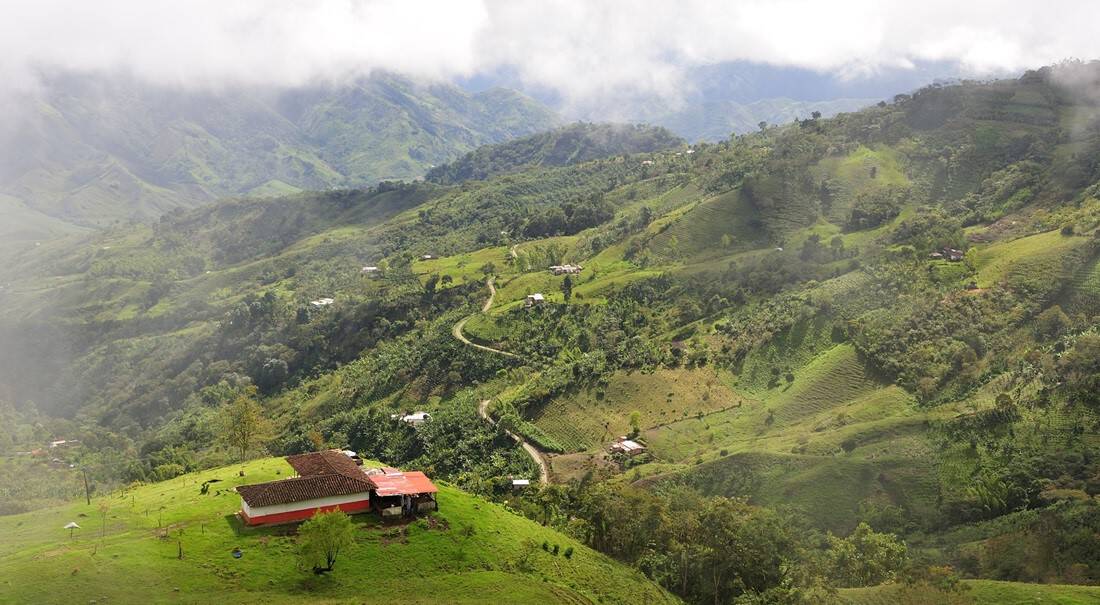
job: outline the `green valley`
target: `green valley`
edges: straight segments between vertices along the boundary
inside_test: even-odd
[[[1004,80],[935,85],[836,118],[815,117],[690,147],[658,128],[578,125],[479,149],[430,171],[426,180],[231,200],[23,250],[0,273],[1,448],[26,453],[56,437],[81,441],[62,455],[9,455],[0,466],[0,478],[46,468],[39,480],[0,491],[0,526],[16,538],[0,547],[0,571],[43,574],[62,585],[115,599],[114,579],[151,560],[147,574],[186,568],[177,598],[197,601],[222,578],[242,600],[344,602],[378,555],[405,583],[375,579],[378,597],[417,601],[425,591],[440,591],[456,603],[507,590],[519,602],[864,603],[1097,602],[1100,579],[1100,334],[1097,270],[1100,265],[1100,133],[1095,126],[1100,65],[1071,62]],[[259,406],[270,427],[255,449],[280,455],[343,447],[446,481],[439,512],[398,531],[360,520],[350,560],[325,581],[268,567],[289,568],[292,538],[233,527],[235,452],[224,443],[226,408],[242,398]],[[78,468],[114,513],[94,557],[89,536],[66,542],[65,516],[96,513],[79,502]],[[525,570],[516,561],[526,538],[574,547],[571,561],[537,549]],[[244,461],[248,477],[273,477],[276,461]],[[223,495],[198,496],[197,479],[217,475]],[[139,499],[163,514],[164,526],[140,514]],[[414,428],[399,418],[415,411],[431,417]],[[457,530],[474,526],[468,550]],[[245,559],[224,558],[241,543]],[[195,554],[175,559],[179,543]],[[38,601],[43,593],[11,592]]]

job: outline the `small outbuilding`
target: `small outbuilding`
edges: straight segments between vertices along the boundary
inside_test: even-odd
[[[361,268],[361,274],[366,275],[369,277],[377,277],[381,276],[382,272],[380,267],[371,265],[368,265]]]
[[[333,304],[335,299],[329,298],[322,298],[315,300],[311,301],[309,304],[317,308],[322,308]]]
[[[526,296],[524,303],[525,307],[541,306],[545,303],[545,299],[542,293],[534,293]]]
[[[416,427],[430,420],[431,416],[428,412],[418,411],[400,417],[400,421],[410,425]]]
[[[572,275],[579,274],[584,268],[580,265],[567,264],[563,265],[554,265],[549,268],[552,274],[557,275],[571,274]]]
[[[439,510],[435,495],[439,490],[422,472],[416,471],[403,472],[390,466],[366,470],[366,475],[374,487],[371,492],[373,507],[383,519],[405,516],[410,516],[420,513]]]
[[[629,439],[624,435],[609,446],[609,451],[613,453],[619,453],[632,457],[647,451],[645,445],[633,440]]]

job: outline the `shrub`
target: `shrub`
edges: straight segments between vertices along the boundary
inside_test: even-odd
[[[573,554],[574,550],[572,546],[567,546],[564,551],[563,554],[566,559],[571,559],[571,558]]]

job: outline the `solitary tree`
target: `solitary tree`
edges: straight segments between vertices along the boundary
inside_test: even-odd
[[[255,387],[248,387],[231,402],[224,407],[221,414],[223,426],[222,438],[225,443],[239,452],[241,460],[246,459],[248,452],[260,443],[270,433],[270,422],[265,418],[263,409],[255,398],[256,391]]]
[[[348,515],[340,510],[319,513],[301,525],[299,529],[299,555],[302,566],[313,570],[316,575],[332,571],[340,551],[354,542],[354,527]]]
[[[566,275],[562,283],[562,290],[565,302],[569,302],[572,296],[573,284],[571,277],[568,275]]]

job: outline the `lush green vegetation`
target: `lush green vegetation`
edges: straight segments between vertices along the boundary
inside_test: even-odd
[[[426,175],[426,180],[443,184],[453,184],[469,180],[480,180],[537,167],[551,167],[582,163],[602,158],[628,154],[657,152],[682,145],[682,140],[665,129],[642,125],[598,124],[579,123],[516,139],[503,144],[483,146],[447,164],[433,168]]]
[[[1096,65],[1066,64],[1007,81],[931,87],[858,112],[735,136],[723,143],[574,162],[541,156],[555,136],[473,154],[460,184],[388,183],[366,190],[237,201],[167,216],[152,229],[114,231],[73,244],[44,246],[17,259],[22,271],[0,295],[0,336],[4,336],[9,449],[27,449],[49,437],[78,437],[83,441],[23,493],[43,503],[73,495],[69,462],[88,469],[98,494],[134,480],[167,479],[229,460],[218,427],[226,405],[254,389],[274,432],[265,447],[274,454],[345,445],[497,500],[635,568],[689,602],[988,602],[1030,594],[1016,582],[1044,583],[1035,594],[1075,602],[1100,581],[1100,462],[1094,454],[1100,427],[1100,308],[1095,299],[1100,263],[1100,168],[1093,159],[1100,134],[1076,122],[1094,103],[1054,73],[1095,77]],[[517,432],[548,455],[552,485],[513,494],[511,477],[537,477],[535,464],[506,431]],[[633,457],[607,452],[611,441],[624,434],[645,443],[647,452]],[[428,410],[433,420],[414,431],[390,416]],[[572,275],[554,275],[551,265],[582,265]],[[11,470],[45,465],[15,456]],[[454,338],[455,324],[479,349]],[[483,403],[498,424],[477,416]]]

